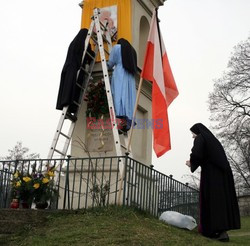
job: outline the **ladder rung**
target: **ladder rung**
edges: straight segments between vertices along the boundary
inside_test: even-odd
[[[117,34],[117,30],[111,37],[111,40],[114,40],[114,38]]]
[[[97,37],[97,33],[93,32],[95,34],[90,37],[92,38],[92,39],[96,45],[98,45],[98,41],[95,37],[96,34]],[[102,34],[102,37],[105,42],[109,45],[111,45],[111,44],[104,34]],[[107,29],[104,31],[109,31]]]
[[[94,36],[92,35],[91,37],[95,44],[98,45],[98,42]]]
[[[84,87],[83,87],[78,83],[75,84],[81,89],[84,90],[86,88]]]
[[[100,24],[102,31],[106,32],[110,31],[107,29],[107,25],[106,27],[101,21]],[[111,44],[104,34],[102,34],[102,36],[103,40],[109,44]]]
[[[110,43],[106,38],[104,34],[103,36],[103,40],[108,44],[110,44]]]
[[[110,54],[108,50],[104,49],[105,52],[109,55]]]
[[[61,135],[68,139],[70,139],[70,136],[67,135],[62,132],[60,132]]]
[[[121,144],[121,146],[122,148],[127,149],[125,145]]]
[[[104,25],[100,20],[100,26],[104,28],[101,30],[108,31],[107,26],[108,25]],[[107,24],[108,24],[108,23],[107,22]]]
[[[94,41],[96,45],[98,45],[98,41],[92,36],[92,40]],[[101,35],[104,37],[102,38],[106,40],[105,41],[109,44],[108,40],[106,39],[104,35]],[[108,52],[105,48],[104,50],[109,56],[109,50]]]
[[[56,149],[54,149],[54,151],[64,156],[65,154],[62,152]]]
[[[79,103],[75,101],[73,101],[74,104],[78,106],[80,106],[80,103]]]
[[[85,68],[81,66],[80,69],[84,71],[86,74],[90,75],[89,71],[85,69]]]
[[[87,50],[86,52],[91,59],[94,60],[95,60],[95,56],[94,58]]]

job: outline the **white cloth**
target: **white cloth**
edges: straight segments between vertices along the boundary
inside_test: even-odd
[[[193,230],[197,225],[196,221],[192,216],[184,215],[180,213],[173,211],[166,211],[162,213],[159,219],[167,223],[168,224],[181,228],[184,228],[189,230]]]

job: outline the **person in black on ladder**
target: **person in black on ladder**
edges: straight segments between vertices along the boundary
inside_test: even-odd
[[[135,50],[129,42],[125,39],[122,38],[118,40],[117,45],[114,45],[110,54],[109,60],[107,65],[111,69],[115,67],[112,75],[111,86],[112,94],[116,116],[120,121],[120,125],[118,123],[119,133],[126,133],[131,127],[132,120],[136,97],[135,79],[134,75],[136,74],[137,70],[137,55]]]
[[[84,49],[86,36],[89,30],[84,28],[80,30],[69,46],[65,63],[62,70],[59,90],[57,100],[56,109],[61,110],[66,106],[69,106],[68,111],[68,116],[74,121],[78,120],[74,114],[77,112],[78,106],[72,102],[80,103],[81,98],[80,97],[80,93],[81,89],[76,84],[77,82],[80,86],[85,87],[84,83],[84,71],[80,70],[79,74],[77,79],[77,73],[81,66],[82,64],[83,68],[86,64],[90,64],[91,58],[87,53],[84,59],[83,64],[81,62]],[[93,56],[95,55],[91,48],[89,44],[87,51]]]

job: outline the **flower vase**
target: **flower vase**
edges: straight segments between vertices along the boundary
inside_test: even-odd
[[[15,209],[19,208],[19,203],[18,199],[13,199],[10,205],[10,208]]]

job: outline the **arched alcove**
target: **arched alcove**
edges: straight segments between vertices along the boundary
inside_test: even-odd
[[[148,21],[146,17],[144,16],[142,16],[140,20],[140,24],[139,41],[139,55],[138,64],[140,68],[142,68],[144,59],[145,52],[146,48],[147,40],[149,32],[150,26]]]

